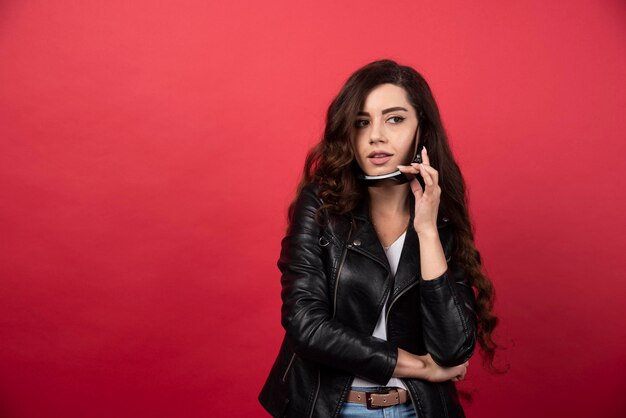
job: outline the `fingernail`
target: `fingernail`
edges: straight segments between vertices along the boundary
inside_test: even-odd
[[[427,153],[427,150],[425,146],[424,148],[423,148],[425,153]]]

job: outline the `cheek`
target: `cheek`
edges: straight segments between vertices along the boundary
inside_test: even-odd
[[[365,139],[363,135],[359,136],[358,135],[352,143],[352,148],[355,155],[355,157],[359,158],[364,152],[364,151],[368,145],[368,141]]]
[[[366,151],[365,149],[368,143],[364,143],[361,139],[357,137],[355,141],[352,144],[353,155],[353,159],[357,162],[358,165],[362,170],[365,159],[364,155]]]
[[[415,151],[415,146],[414,139],[415,138],[411,137],[405,141],[402,146],[403,153],[405,157],[410,157],[412,158]]]

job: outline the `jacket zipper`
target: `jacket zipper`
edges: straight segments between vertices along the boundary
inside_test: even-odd
[[[336,308],[337,292],[340,275],[342,270],[347,253],[348,248],[351,247],[350,241],[353,228],[351,224],[347,238],[345,242],[346,243],[344,248],[339,266],[337,271],[333,299],[333,307],[332,318],[334,318],[336,313]],[[344,392],[346,388],[344,385]],[[345,385],[349,384],[349,382]],[[319,368],[318,371],[319,374]]]
[[[389,313],[393,304],[405,293],[419,282],[415,282],[408,286],[392,300],[387,309],[387,313],[385,319],[385,326],[388,336],[388,323]],[[418,412],[417,407],[409,386],[405,383],[406,388],[412,403],[413,408],[415,411],[417,417],[421,416]],[[400,380],[404,382],[403,378]]]
[[[319,365],[317,368],[317,382],[316,389],[313,402],[311,406],[311,409],[308,417],[311,418],[313,415],[315,408],[316,401],[318,397],[320,388],[320,383],[321,379]]]
[[[287,367],[283,375],[282,380],[284,382],[286,382],[286,378],[288,373],[295,358],[296,354],[295,351],[292,355]]]
[[[333,294],[333,307],[332,318],[336,317],[335,316],[336,310],[336,305],[338,285],[340,276],[344,263],[347,253],[347,249],[351,245],[347,243],[350,241],[352,231],[352,227],[351,225],[348,235],[345,246],[343,250],[341,259],[336,276],[335,284]]]
[[[346,243],[345,247],[343,250],[340,264],[337,271],[336,275],[335,286],[333,292],[333,307],[332,318],[336,317],[335,316],[336,310],[336,298],[339,280],[341,271],[343,267],[347,252],[348,244],[350,240],[352,231],[352,226],[351,224]],[[318,365],[317,370],[317,380],[316,389],[311,408],[309,415],[309,418],[313,416],[314,411],[316,402],[319,395],[321,380],[320,370]]]

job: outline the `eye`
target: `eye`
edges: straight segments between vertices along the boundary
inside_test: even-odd
[[[358,119],[360,120],[356,120],[355,125],[356,128],[362,128],[368,125],[369,123],[369,121],[364,119]]]
[[[389,117],[388,121],[392,121],[393,125],[394,124],[400,123],[405,120],[405,118],[400,116],[394,116],[390,118]],[[394,120],[396,121],[393,121]]]

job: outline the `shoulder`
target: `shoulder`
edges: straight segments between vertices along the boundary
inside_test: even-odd
[[[320,185],[315,183],[308,183],[303,186],[299,194],[299,199],[312,199],[318,201],[321,205],[321,200],[319,197]]]
[[[309,183],[304,185],[297,195],[295,203],[295,209],[296,213],[300,212],[303,210],[309,210],[313,209],[315,210],[324,204],[319,196],[320,186],[314,183]]]
[[[327,233],[338,238],[343,236],[351,224],[352,214],[342,215],[334,215],[328,209],[320,195],[321,188],[319,184],[313,183],[307,183],[300,191],[296,198],[291,221],[291,226],[297,230],[309,232]]]
[[[296,197],[291,220],[290,229],[293,230],[308,230],[317,229],[316,214],[323,203],[318,194],[319,192],[319,186],[313,183],[308,183],[300,189]]]

